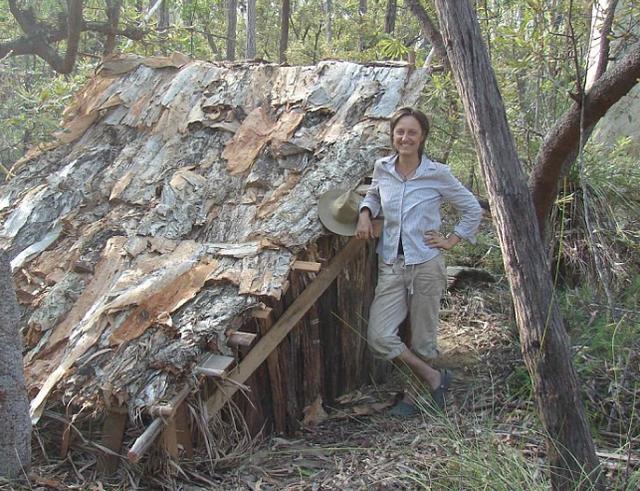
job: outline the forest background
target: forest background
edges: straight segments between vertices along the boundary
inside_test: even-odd
[[[195,59],[226,61],[253,59],[301,66],[332,58],[361,62],[410,60],[418,66],[428,66],[432,77],[425,87],[421,106],[432,117],[433,131],[426,148],[431,157],[451,165],[456,175],[478,195],[486,195],[474,148],[450,71],[435,49],[417,14],[417,7],[436,20],[433,4],[413,1],[251,0],[151,0],[22,1],[8,0],[0,3],[0,179],[11,179],[11,166],[32,147],[48,141],[59,125],[64,107],[72,101],[75,92],[92,76],[105,54],[132,53],[148,56],[182,52]],[[547,234],[549,256],[553,259],[556,290],[577,355],[575,361],[582,380],[589,380],[597,370],[610,374],[611,384],[599,386],[588,406],[589,420],[597,435],[599,431],[623,435],[622,452],[640,437],[636,413],[638,388],[636,377],[640,355],[639,189],[640,181],[637,107],[628,102],[615,120],[601,121],[564,178]],[[474,1],[483,35],[500,88],[520,160],[528,173],[533,169],[545,136],[581,94],[587,79],[594,1],[550,0],[508,1]],[[622,57],[640,36],[640,1],[603,2],[614,9],[609,32],[611,64]],[[478,244],[459,253],[498,273],[503,270],[496,237],[490,231],[482,235]],[[525,368],[513,377],[511,390],[523,397],[531,397]],[[76,26],[77,35],[69,37],[68,18],[83,19]]]

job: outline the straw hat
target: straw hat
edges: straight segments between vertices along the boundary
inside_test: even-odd
[[[359,207],[362,197],[355,192],[342,189],[333,189],[320,196],[318,204],[318,212],[320,220],[327,229],[339,235],[350,236],[354,236],[358,218],[359,211]]]

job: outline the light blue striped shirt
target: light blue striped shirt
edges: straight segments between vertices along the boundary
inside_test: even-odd
[[[377,250],[386,264],[392,264],[397,260],[399,243],[401,235],[405,265],[419,264],[434,258],[441,253],[439,249],[428,246],[424,241],[424,233],[431,230],[439,230],[441,226],[440,206],[445,201],[451,203],[462,216],[454,229],[455,234],[471,243],[475,243],[475,236],[483,212],[476,198],[452,174],[448,166],[432,161],[424,155],[414,175],[405,182],[395,168],[397,154],[376,161],[371,185],[360,206],[360,210],[365,207],[369,208],[374,219],[381,213],[385,216],[382,233]]]

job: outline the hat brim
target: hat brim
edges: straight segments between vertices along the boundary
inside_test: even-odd
[[[331,206],[334,201],[348,191],[344,189],[333,189],[321,195],[318,201],[318,214],[321,222],[328,230],[336,234],[344,236],[354,236],[357,224],[357,213],[354,217],[353,223],[347,223],[336,220],[331,212]]]

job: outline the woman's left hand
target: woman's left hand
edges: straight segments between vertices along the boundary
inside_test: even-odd
[[[448,237],[444,237],[439,231],[432,230],[425,232],[424,239],[425,243],[431,247],[441,249],[448,250],[455,246],[460,240],[458,236],[454,234],[450,234]]]

